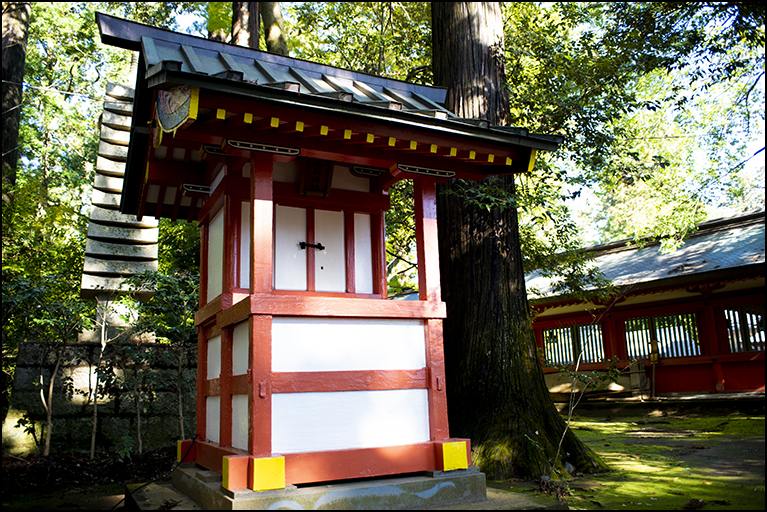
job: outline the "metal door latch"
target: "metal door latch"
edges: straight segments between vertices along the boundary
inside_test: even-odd
[[[320,250],[325,250],[325,245],[324,247],[321,243],[311,244],[310,244],[303,241],[299,242],[300,249],[306,249],[307,247],[312,248],[314,248]]]

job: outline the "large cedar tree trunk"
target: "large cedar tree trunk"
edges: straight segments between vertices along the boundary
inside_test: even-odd
[[[552,403],[537,356],[525,287],[516,208],[494,206],[488,209],[465,200],[465,194],[444,192],[461,190],[459,183],[451,182],[441,187],[437,202],[442,293],[447,306],[444,335],[450,437],[468,437],[472,442],[474,462],[490,479],[519,478],[538,478],[552,472],[547,462],[554,458],[565,424]],[[502,55],[503,39],[500,3],[434,2],[432,6],[433,64],[435,84],[448,88],[446,107],[461,117],[484,119],[492,125],[507,124],[509,111]],[[605,465],[572,434],[568,432],[563,445],[563,458],[580,471],[595,470]],[[511,176],[488,179],[514,194],[514,181]]]
[[[280,2],[259,2],[259,7],[264,29],[264,34],[267,52],[287,56],[289,53],[285,33],[283,16],[281,10]]]
[[[232,44],[259,49],[259,2],[232,2]]]
[[[16,182],[16,173],[18,158],[19,133],[23,82],[28,31],[31,12],[31,3],[4,3],[2,5],[2,157],[2,206],[4,211],[12,209],[13,188]],[[11,219],[3,217],[6,222]]]

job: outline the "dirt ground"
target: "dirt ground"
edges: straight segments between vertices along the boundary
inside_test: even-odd
[[[126,484],[151,481],[171,471],[176,464],[176,448],[164,448],[123,458],[116,454],[98,454],[92,461],[87,452],[55,453],[47,457],[39,456],[20,458],[2,454],[2,509],[99,509],[110,508],[120,500],[113,499],[94,499],[124,494]]]
[[[738,510],[742,509],[765,510],[765,486],[764,399],[760,399],[750,401],[747,407],[738,407],[733,404],[637,404],[633,405],[589,404],[578,409],[571,425],[577,435],[601,456],[611,467],[611,472],[592,475],[576,475],[565,483],[569,494],[562,499],[572,509],[647,509],[660,510],[694,508]],[[65,453],[23,459],[2,455],[2,508],[7,509],[100,509],[121,508],[126,484],[151,481],[169,472],[175,466],[175,448],[166,448],[122,459],[116,454],[101,454],[92,462],[86,453]],[[534,494],[537,486],[534,482],[510,481],[506,482],[488,482],[489,487]]]

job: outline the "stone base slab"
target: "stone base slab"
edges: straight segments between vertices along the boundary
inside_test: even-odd
[[[221,476],[193,464],[182,464],[173,473],[173,486],[203,509],[238,510],[281,509],[354,509],[389,510],[423,508],[481,501],[487,499],[485,475],[474,467],[463,470],[444,472],[435,471],[416,475],[376,478],[324,485],[289,486],[285,489],[271,491],[255,492],[248,490],[230,492],[223,488]]]

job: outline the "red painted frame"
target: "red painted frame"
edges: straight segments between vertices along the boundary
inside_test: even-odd
[[[199,219],[203,241],[201,261],[207,263],[208,221],[223,207],[225,236],[222,294],[202,302],[194,320],[199,328],[198,400],[198,434],[205,440],[205,399],[209,396],[221,396],[219,443],[200,443],[196,450],[195,462],[217,472],[221,472],[221,457],[228,456],[273,457],[271,441],[272,393],[290,393],[409,389],[427,389],[429,424],[431,442],[405,446],[286,455],[286,482],[290,484],[384,475],[437,469],[434,442],[449,440],[442,338],[442,320],[445,316],[445,306],[440,299],[436,215],[436,179],[418,176],[414,181],[415,212],[420,294],[419,301],[386,301],[386,269],[384,239],[384,210],[389,204],[387,195],[344,191],[340,194],[331,193],[327,200],[297,195],[294,187],[272,181],[272,156],[258,155],[250,159],[250,268],[250,289],[246,291],[237,286],[240,281],[242,205],[246,180],[241,177],[241,161],[231,168],[200,210]],[[271,324],[274,315],[361,318],[423,318],[426,366],[418,370],[277,373],[271,370]],[[310,289],[304,292],[273,290],[273,231],[274,204],[278,204],[303,207],[307,209],[307,242],[314,243],[314,208],[344,211],[344,233],[346,248],[346,293],[322,293],[313,291],[313,263],[310,252],[307,260]],[[355,282],[355,243],[354,216],[356,212],[370,214],[374,294],[357,294]],[[248,448],[244,451],[232,448],[232,395],[247,395],[249,406]],[[233,327],[244,321],[248,322],[249,349],[248,374],[232,376]],[[207,340],[221,333],[221,376],[207,380]],[[208,282],[204,272],[201,281],[202,298],[207,296]]]

